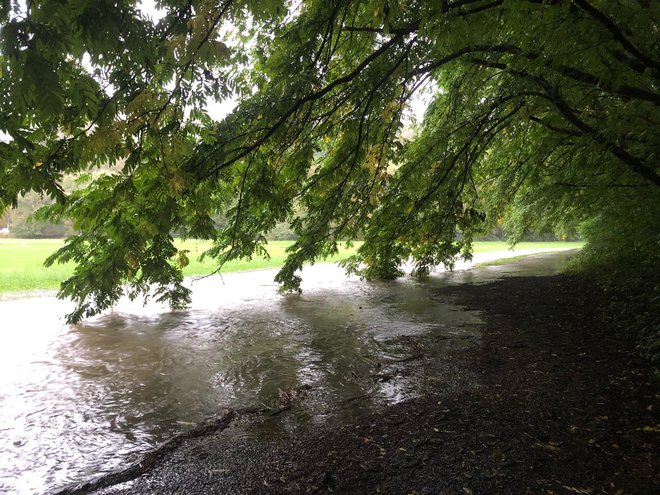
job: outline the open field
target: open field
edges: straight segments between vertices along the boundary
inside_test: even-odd
[[[523,260],[531,256],[538,254],[537,251],[533,253],[529,253],[513,256],[509,256],[490,260],[481,262],[477,262],[473,265],[476,267],[491,266],[497,266],[515,262]]]
[[[70,276],[73,270],[73,264],[56,265],[49,268],[43,267],[43,261],[58,248],[62,245],[63,240],[53,239],[0,239],[0,293],[36,290],[58,289],[60,282]],[[235,261],[226,264],[223,268],[223,273],[247,270],[278,267],[282,265],[286,255],[285,250],[293,243],[290,241],[273,241],[267,245],[271,257],[267,260],[256,258],[250,261]],[[208,241],[177,241],[177,248],[189,250],[190,263],[184,270],[185,276],[204,275],[213,271],[215,267],[214,260],[208,259],[201,262],[196,258],[209,247]],[[579,242],[524,242],[516,245],[515,250],[536,249],[544,249],[549,250],[570,247],[579,248],[583,244]],[[474,248],[475,253],[505,251],[510,248],[506,242],[476,242]],[[355,252],[360,243],[352,248],[340,250],[340,254],[326,261],[337,261]]]

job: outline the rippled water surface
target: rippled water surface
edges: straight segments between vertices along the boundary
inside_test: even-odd
[[[73,327],[63,323],[63,317],[72,307],[50,296],[0,301],[0,493],[45,493],[116,469],[138,459],[141,454],[174,435],[216,415],[222,408],[269,407],[301,390],[313,390],[317,408],[309,414],[320,420],[338,405],[395,402],[414,392],[414,385],[402,380],[373,380],[374,364],[405,359],[409,352],[398,343],[401,336],[434,333],[443,336],[444,345],[469,345],[479,338],[479,315],[445,303],[430,300],[431,289],[443,284],[487,281],[508,274],[539,274],[556,272],[563,264],[564,256],[549,256],[532,262],[437,275],[423,283],[405,279],[388,283],[367,283],[354,278],[346,279],[340,269],[330,265],[318,265],[305,270],[302,295],[277,296],[271,270],[206,278],[193,284],[194,300],[190,310],[172,312],[160,307],[123,303],[113,312]]]

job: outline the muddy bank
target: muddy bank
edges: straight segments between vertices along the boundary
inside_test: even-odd
[[[268,421],[268,414],[295,414],[296,401],[280,411],[239,414],[228,428],[222,427],[182,442],[148,467],[110,487],[85,492],[102,494],[183,493],[484,493],[656,493],[660,488],[658,454],[658,389],[649,366],[638,358],[632,341],[599,320],[593,309],[604,302],[603,295],[568,276],[516,277],[482,285],[462,285],[437,291],[434,298],[454,301],[481,312],[486,323],[478,346],[435,355],[429,336],[408,336],[402,340],[410,349],[411,360],[398,363],[396,374],[458,374],[465,377],[465,387],[443,388],[441,380],[420,397],[332,425],[326,424],[292,429],[273,439],[241,435],[242,422]]]

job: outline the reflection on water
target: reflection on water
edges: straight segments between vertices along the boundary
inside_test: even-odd
[[[344,277],[339,268],[321,264],[306,270],[302,295],[277,296],[271,270],[207,278],[194,284],[194,300],[190,310],[172,312],[157,306],[142,307],[126,302],[113,312],[77,326],[64,325],[62,317],[71,307],[49,296],[0,302],[0,326],[3,342],[0,353],[0,493],[42,493],[119,468],[166,439],[217,414],[223,408],[273,407],[302,393],[309,397],[304,406],[278,423],[283,428],[286,421],[323,421],[326,416],[376,403],[400,401],[415,391],[412,380],[383,378],[387,365],[410,357],[411,350],[401,343],[402,337],[429,333],[440,336],[441,346],[470,344],[478,337],[478,316],[451,305],[430,301],[430,288],[447,283],[479,282],[501,276],[510,266],[494,267],[433,277],[423,284],[406,279],[388,283],[368,283]],[[530,271],[556,271],[559,257],[531,265]]]

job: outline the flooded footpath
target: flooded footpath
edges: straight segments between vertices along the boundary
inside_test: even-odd
[[[429,367],[425,357],[446,354],[480,345],[483,321],[478,311],[468,310],[451,297],[439,299],[432,295],[441,287],[488,282],[509,275],[544,275],[560,272],[567,256],[554,254],[531,262],[435,274],[423,283],[406,277],[393,282],[370,283],[345,276],[339,267],[322,264],[305,269],[302,294],[280,296],[272,282],[275,271],[267,270],[214,276],[193,282],[194,296],[191,308],[181,311],[122,302],[114,311],[72,327],[62,321],[70,305],[49,295],[0,301],[3,344],[0,349],[0,493],[49,493],[112,473],[133,464],[170,439],[238,412],[226,434],[236,441],[276,441],[297,428],[338,428],[357,417],[425,395],[430,390],[466,391],[483,386],[480,375],[446,361],[439,367]]]

